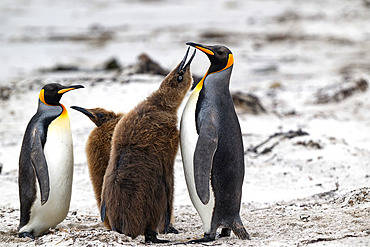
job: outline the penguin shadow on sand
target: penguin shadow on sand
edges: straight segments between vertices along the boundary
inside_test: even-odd
[[[86,109],[78,106],[71,106],[71,108],[80,112],[87,116],[96,126],[91,132],[86,143],[85,149],[90,177],[98,207],[100,212],[101,202],[101,195],[104,177],[109,161],[111,149],[111,142],[114,130],[119,120],[126,114],[122,113],[117,113],[101,108]],[[179,233],[173,226],[174,217],[172,217],[168,229],[163,229],[163,232],[168,233]],[[108,218],[105,219],[103,223],[107,229],[112,229]]]
[[[18,233],[19,237],[29,237],[33,239],[49,232],[49,228],[55,228],[57,224],[63,221],[67,215],[69,209],[71,196],[73,171],[73,153],[72,138],[68,113],[65,107],[59,102],[63,94],[75,89],[83,88],[82,84],[67,87],[56,83],[52,83],[44,86],[41,90],[39,96],[38,108],[36,113],[29,122],[24,135],[19,160],[19,172],[18,177],[20,204],[20,223],[18,229]]]
[[[194,89],[189,98],[182,115],[180,126],[181,138],[181,152],[186,182],[191,200],[201,218],[205,234],[203,238],[189,241],[193,243],[215,241],[217,228],[222,227],[220,237],[230,236],[232,230],[237,237],[244,240],[250,238],[240,218],[240,211],[242,191],[244,176],[244,150],[240,126],[229,89],[230,79],[234,61],[232,52],[226,46],[206,46],[190,42],[186,44],[200,50],[207,55],[211,64],[203,79],[193,86]]]
[[[192,78],[189,66],[195,54],[195,50],[187,64],[188,49],[184,58],[178,66],[165,77],[158,90],[154,92],[145,100],[140,103],[119,120],[113,132],[109,163],[104,177],[102,190],[101,215],[102,221],[108,219],[112,230],[122,233],[134,239],[139,235],[145,235],[145,242],[164,243],[170,241],[157,238],[157,229],[162,229],[166,232],[170,225],[173,209],[174,177],[174,163],[179,144],[179,131],[177,127],[177,111],[192,83]]]

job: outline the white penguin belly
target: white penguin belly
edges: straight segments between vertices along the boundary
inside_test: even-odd
[[[198,138],[198,135],[196,131],[195,114],[196,105],[199,94],[199,91],[194,90],[192,94],[191,94],[183,112],[180,125],[181,152],[185,176],[186,182],[191,200],[193,204],[200,216],[202,220],[203,224],[203,228],[206,233],[210,233],[213,212],[215,203],[214,193],[210,182],[210,199],[207,204],[203,204],[199,198],[196,191],[194,175],[194,154]]]
[[[48,167],[50,188],[48,201],[42,206],[39,186],[36,181],[37,191],[36,199],[31,209],[29,223],[20,229],[20,232],[33,232],[33,236],[38,236],[48,231],[49,228],[52,228],[64,220],[69,210],[71,196],[73,173],[73,146],[69,119],[68,115],[55,119],[49,126],[46,142],[44,148],[44,152]]]

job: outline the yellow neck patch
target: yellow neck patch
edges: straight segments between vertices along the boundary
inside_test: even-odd
[[[205,79],[208,74],[208,70],[207,72],[203,77],[198,83],[196,87],[194,88],[197,90],[201,90],[201,89],[203,85],[203,83]]]
[[[60,116],[58,117],[61,118],[67,117],[68,119],[68,113],[64,105],[60,104],[62,106],[63,110]]]
[[[234,61],[233,55],[231,54],[229,54],[229,56],[227,64],[224,68],[218,71],[217,71],[210,73],[211,74],[220,72],[227,69],[233,65]],[[203,83],[206,77],[209,75],[208,70],[207,72],[203,77],[198,83],[195,89],[200,90],[201,90],[201,89],[203,85]]]
[[[48,131],[56,132],[59,135],[66,133],[67,130],[70,131],[70,123],[68,114],[66,109],[61,103],[60,105],[63,109],[61,115],[60,115],[55,119],[52,121],[48,128]]]

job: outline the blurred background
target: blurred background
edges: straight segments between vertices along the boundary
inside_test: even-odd
[[[337,79],[341,77],[370,72],[370,2],[366,0],[312,0],[308,1],[292,0],[220,0],[216,1],[178,0],[71,0],[59,1],[37,0],[2,0],[0,4],[0,84],[5,85],[34,77],[41,77],[48,72],[67,72],[80,73],[87,70],[90,75],[102,68],[103,64],[113,58],[123,67],[134,63],[141,53],[145,53],[165,68],[172,68],[180,61],[186,48],[184,42],[191,41],[209,44],[223,44],[229,47],[235,55],[235,66],[233,77],[232,88],[250,90],[257,85],[275,82],[301,84],[310,81],[321,82]],[[193,72],[201,76],[208,67],[206,56],[198,55],[193,67]]]

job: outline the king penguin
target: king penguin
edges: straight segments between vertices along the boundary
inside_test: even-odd
[[[186,182],[191,200],[199,214],[203,223],[204,237],[190,242],[206,242],[215,240],[217,227],[222,227],[221,237],[230,236],[231,230],[241,239],[250,239],[249,235],[245,229],[240,217],[240,210],[242,191],[242,186],[244,178],[244,151],[240,126],[229,89],[230,78],[234,61],[232,52],[226,46],[209,46],[188,42],[187,44],[200,50],[207,55],[211,63],[210,67],[202,79],[197,84],[193,85],[194,89],[189,98],[182,115],[180,126],[180,132],[181,152]]]
[[[63,94],[74,89],[83,88],[82,84],[66,87],[56,83],[52,83],[44,86],[40,92],[37,112],[31,119],[26,129],[24,136],[19,159],[19,175],[18,179],[20,202],[20,222],[18,230],[19,237],[27,237],[34,238],[48,232],[49,228],[53,228],[65,218],[68,212],[70,203],[71,195],[73,171],[73,153],[72,140],[69,117],[66,108],[59,102]]]

